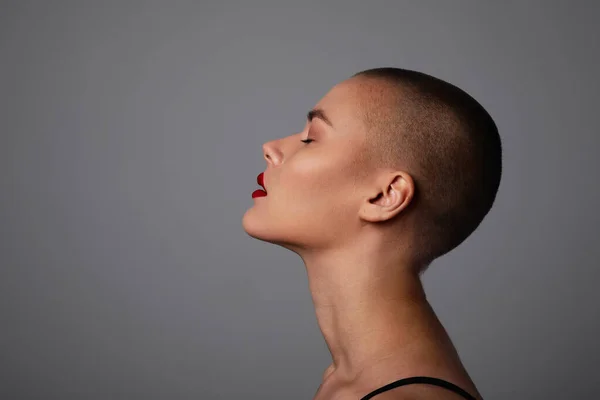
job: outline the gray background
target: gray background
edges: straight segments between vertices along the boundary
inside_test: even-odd
[[[496,204],[479,229],[462,246],[436,262],[423,277],[430,300],[448,330],[476,384],[486,399],[598,399],[600,373],[598,267],[599,253],[598,127],[598,1],[418,1],[259,2],[123,1],[1,1],[0,10],[0,399],[312,399],[330,358],[316,322],[302,259],[285,249],[248,237],[241,227],[241,217],[251,204],[256,175],[265,169],[261,144],[301,130],[306,113],[333,85],[361,69],[396,65],[429,73],[460,86],[481,102],[496,119],[504,141],[504,174]]]

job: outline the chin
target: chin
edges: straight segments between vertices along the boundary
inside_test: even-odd
[[[255,215],[254,211],[251,207],[244,215],[242,219],[242,226],[244,230],[250,237],[269,243],[281,246],[294,251],[295,247],[294,245],[295,241],[290,236],[294,235],[285,234],[286,229],[281,226],[277,227],[265,219],[263,215]]]
[[[242,220],[242,226],[245,232],[250,236],[254,238],[259,240],[268,241],[269,231],[271,231],[267,225],[267,221],[262,217],[255,215],[254,209],[250,208],[244,213]]]

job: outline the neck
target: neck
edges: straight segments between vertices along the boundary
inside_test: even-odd
[[[398,360],[405,368],[403,372],[410,373],[410,359],[417,365],[424,354],[431,354],[431,346],[444,341],[441,325],[427,301],[418,272],[398,255],[397,250],[388,252],[376,247],[360,245],[347,249],[302,257],[306,265],[311,293],[319,325],[332,357],[332,364],[327,370],[345,381],[354,381],[366,376],[372,376],[393,365],[397,372]],[[367,253],[363,252],[365,248],[372,249]]]

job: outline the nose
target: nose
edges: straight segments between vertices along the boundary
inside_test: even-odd
[[[268,164],[275,164],[279,162],[281,157],[280,151],[278,149],[275,144],[276,141],[272,141],[265,143],[262,147],[263,149],[263,153],[264,157]]]
[[[281,164],[285,161],[285,158],[290,156],[301,144],[297,138],[302,135],[302,131],[298,133],[275,139],[267,142],[262,145],[263,153],[264,157],[268,164],[276,165]]]

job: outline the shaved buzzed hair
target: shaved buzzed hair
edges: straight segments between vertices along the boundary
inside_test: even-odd
[[[375,84],[370,85],[361,108],[368,132],[364,157],[375,167],[398,168],[410,174],[415,184],[415,194],[409,208],[418,215],[412,230],[418,251],[413,255],[426,266],[435,259],[451,251],[472,234],[492,207],[499,187],[502,169],[502,146],[496,123],[481,104],[463,90],[447,82],[421,72],[389,67],[370,69],[354,74],[353,78],[365,78]]]

